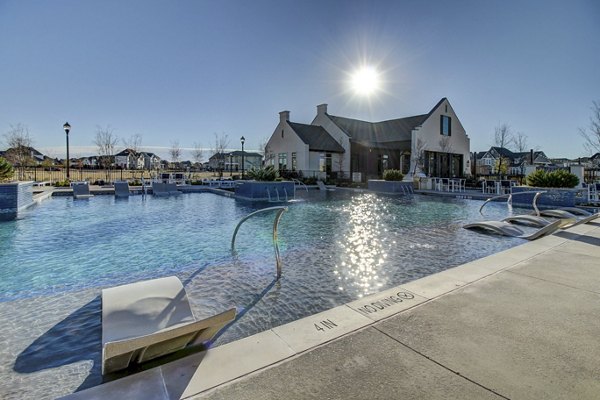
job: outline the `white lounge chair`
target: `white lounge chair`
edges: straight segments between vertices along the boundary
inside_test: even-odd
[[[176,276],[167,277],[134,283],[102,290],[102,375],[125,369],[132,364],[138,364],[207,342],[237,315],[235,308],[202,320],[195,320],[184,287]]]
[[[129,185],[127,181],[115,181],[114,184],[115,197],[129,197],[130,195],[130,190]]]
[[[90,194],[89,186],[88,182],[72,182],[71,185],[73,192],[74,199],[87,199],[92,197],[94,196]]]
[[[468,229],[485,230],[506,236],[515,237],[528,240],[533,240],[552,233],[560,227],[563,222],[564,221],[558,220],[544,226],[530,234],[526,234],[523,230],[507,222],[497,221],[484,221],[476,222],[464,225],[463,228]]]
[[[565,207],[560,209],[540,210],[539,212],[541,216],[557,218],[568,220],[570,220],[569,224],[564,225],[565,228],[568,228],[587,223],[600,217],[600,213],[593,214],[586,211],[587,210],[580,209],[573,207]]]

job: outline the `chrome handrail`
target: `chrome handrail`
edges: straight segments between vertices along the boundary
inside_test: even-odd
[[[540,195],[547,192],[545,191],[523,191],[525,192],[520,192],[500,195],[487,199],[482,205],[479,210],[479,213],[482,214],[482,210],[486,204],[497,199],[508,197],[507,203],[512,204],[512,198],[514,195],[525,194],[531,194],[535,193],[532,203],[532,205],[535,211],[537,216],[540,216],[539,210],[537,207],[537,200]]]
[[[302,185],[303,185],[306,191],[307,192],[308,192],[308,188],[306,184],[305,184],[301,181],[297,179],[292,178],[292,180],[295,184],[297,182]]]
[[[276,279],[280,279],[282,272],[282,264],[279,251],[277,239],[277,231],[279,222],[283,212],[287,211],[289,207],[283,206],[277,206],[273,207],[270,207],[258,210],[249,214],[240,220],[237,225],[234,231],[231,243],[231,251],[235,253],[235,240],[239,229],[243,222],[247,220],[252,216],[266,212],[273,211],[277,210],[273,226],[273,241],[275,250],[276,264]]]

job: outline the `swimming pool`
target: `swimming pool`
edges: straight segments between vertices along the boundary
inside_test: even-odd
[[[62,382],[63,394],[99,383],[100,324],[98,295],[101,288],[161,276],[176,275],[184,282],[196,317],[203,317],[236,306],[241,316],[218,340],[216,344],[229,342],[421,277],[477,259],[522,243],[520,239],[485,235],[461,229],[466,222],[483,219],[477,211],[482,202],[421,196],[395,197],[339,190],[334,192],[298,192],[299,201],[291,202],[279,225],[279,243],[283,264],[283,277],[275,283],[275,264],[271,239],[273,215],[261,215],[248,220],[241,228],[236,241],[236,256],[230,253],[231,236],[238,221],[251,212],[274,204],[243,202],[209,193],[189,194],[168,198],[133,196],[127,199],[116,199],[111,196],[97,196],[89,200],[75,201],[69,197],[51,199],[27,211],[20,219],[0,224],[0,332],[5,343],[0,349],[0,387],[9,399],[15,387],[35,386],[36,397],[44,397],[58,380]],[[505,204],[492,204],[486,208],[486,218],[497,219],[508,214]]]

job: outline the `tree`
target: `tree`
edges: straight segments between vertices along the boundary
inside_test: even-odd
[[[424,150],[426,146],[426,142],[424,142],[421,138],[417,138],[415,145],[413,154],[411,156],[411,161],[413,164],[413,168],[412,175],[414,176],[418,169],[422,170],[424,163]]]
[[[13,176],[13,167],[7,160],[2,157],[0,157],[0,182],[10,180]]]
[[[516,152],[521,153],[527,152],[529,149],[528,140],[528,136],[521,132],[519,132],[514,136],[514,141]]]
[[[192,156],[195,162],[201,164],[204,157],[204,150],[200,144],[196,142],[194,142],[192,152]]]
[[[181,156],[182,151],[180,147],[178,139],[173,141],[171,141],[171,146],[169,150],[169,154],[172,161],[175,165],[179,163]]]
[[[23,181],[25,173],[25,168],[33,162],[32,153],[32,140],[29,135],[29,129],[24,125],[20,123],[15,126],[10,125],[10,130],[4,135],[8,149],[5,155],[6,159],[12,164],[18,168],[18,179]]]
[[[501,148],[506,149],[514,143],[515,141],[514,135],[509,125],[504,123],[495,128],[494,141],[494,146]],[[500,154],[499,161],[497,168],[498,171],[503,171],[502,165],[505,160],[503,160],[502,154]]]
[[[217,159],[218,165],[217,169],[219,173],[220,179],[223,175],[224,161],[224,154],[225,150],[229,145],[229,140],[228,135],[224,133],[218,134],[215,131],[214,135],[215,139],[215,146],[213,150],[213,154],[217,155]]]
[[[104,127],[97,126],[94,143],[97,147],[101,167],[105,169],[106,173],[106,180],[110,180],[110,168],[114,160],[114,155],[116,143],[118,142],[118,137],[114,134],[114,130],[109,126]]]
[[[133,134],[135,135],[131,135],[128,139],[123,139],[122,141],[125,147],[134,151],[136,154],[140,152],[142,144],[142,135],[140,134]]]
[[[590,124],[587,129],[579,128],[579,133],[585,139],[584,145],[584,149],[591,154],[596,152],[600,152],[600,102],[594,101],[591,108],[592,112],[592,116],[590,118]]]

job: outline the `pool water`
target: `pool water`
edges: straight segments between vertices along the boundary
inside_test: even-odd
[[[521,239],[486,235],[462,229],[464,223],[485,219],[499,219],[512,213],[505,204],[486,205],[485,218],[478,213],[482,201],[447,199],[423,196],[390,197],[374,194],[338,190],[334,192],[297,192],[297,200],[286,204],[289,208],[281,219],[278,235],[283,265],[282,279],[275,281],[275,261],[272,240],[273,214],[260,214],[243,224],[236,239],[236,254],[230,253],[231,236],[239,220],[249,213],[274,204],[243,202],[209,193],[189,194],[166,198],[132,196],[127,199],[101,196],[75,201],[69,197],[54,197],[27,211],[17,220],[0,224],[0,333],[6,338],[1,356],[0,380],[11,387],[35,383],[38,398],[44,393],[44,381],[50,386],[57,381],[48,370],[59,369],[65,388],[76,387],[85,379],[88,386],[99,383],[99,368],[67,368],[79,362],[98,363],[100,347],[96,340],[79,342],[74,330],[81,326],[100,332],[98,295],[101,288],[157,277],[177,275],[185,285],[195,316],[201,318],[235,306],[239,311],[238,319],[218,338],[217,345],[241,338],[412,280],[468,262],[522,243]],[[61,361],[37,360],[35,350],[40,342],[50,341]],[[9,338],[28,321],[34,321],[33,337]],[[22,377],[34,373],[29,381]],[[63,356],[67,351],[74,359]]]

